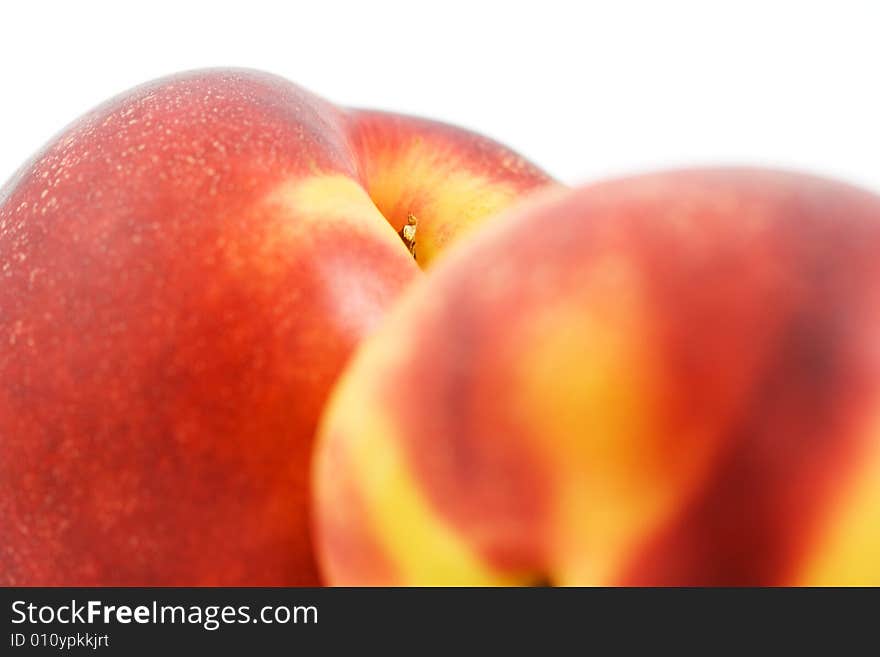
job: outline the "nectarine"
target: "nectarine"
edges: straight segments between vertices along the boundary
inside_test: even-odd
[[[282,79],[252,71],[220,70],[185,74],[150,83],[111,100],[67,128],[0,190],[0,543],[0,585],[284,585],[317,583],[307,526],[307,471],[314,427],[329,389],[350,352],[420,269],[397,233],[411,216],[417,218],[416,257],[426,264],[464,231],[550,179],[505,147],[466,131],[423,119],[339,108]]]
[[[364,343],[335,391],[322,422],[314,469],[317,551],[330,584],[479,584],[516,583],[682,585],[880,584],[880,198],[866,191],[808,176],[764,170],[696,170],[648,175],[549,194],[488,225],[411,289],[374,336]]]

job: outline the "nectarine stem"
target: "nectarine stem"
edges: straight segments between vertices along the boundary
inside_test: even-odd
[[[407,217],[407,222],[398,233],[414,259],[417,259],[415,251],[415,240],[418,221],[414,214],[409,213]]]

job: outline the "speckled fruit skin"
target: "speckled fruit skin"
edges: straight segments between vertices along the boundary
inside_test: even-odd
[[[253,71],[218,70],[189,73],[151,83],[112,99],[67,128],[0,191],[0,585],[292,585],[318,582],[308,534],[308,463],[315,424],[330,387],[354,347],[420,270],[396,232],[409,213],[418,215],[418,242],[426,264],[461,232],[550,179],[504,147],[466,131],[426,120],[336,107],[282,79]],[[386,218],[376,205],[407,213]]]
[[[409,290],[376,334],[364,343],[336,389],[320,428],[314,468],[316,543],[323,570],[331,584],[451,584],[708,585],[880,585],[880,197],[836,182],[782,171],[720,169],[647,175],[549,194],[488,225]]]

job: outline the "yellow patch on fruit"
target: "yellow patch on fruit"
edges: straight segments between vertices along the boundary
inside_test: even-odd
[[[510,584],[514,582],[489,568],[471,549],[464,538],[458,535],[434,512],[411,474],[395,440],[393,431],[374,417],[359,429],[361,436],[353,450],[353,462],[357,464],[355,477],[366,503],[370,521],[405,584],[434,585],[477,585]]]
[[[872,450],[860,461],[857,471],[853,473],[852,484],[840,502],[832,520],[822,533],[823,538],[815,547],[812,558],[804,569],[796,584],[810,586],[880,586],[880,412],[869,423],[867,440]]]
[[[513,185],[492,179],[469,168],[467,163],[452,151],[440,152],[420,138],[414,138],[403,153],[380,151],[369,165],[366,175],[369,194],[381,212],[397,231],[401,230],[410,214],[418,218],[418,233],[416,257],[422,267],[430,265],[446,247],[489,217],[508,207],[521,196]]]
[[[325,222],[346,223],[360,234],[371,234],[390,243],[398,244],[400,240],[385,220],[365,189],[355,179],[339,174],[318,175],[302,179],[284,182],[274,190],[267,199],[269,207],[280,208],[283,215],[291,219],[287,223],[288,231],[309,231],[315,229],[315,224]]]
[[[406,350],[408,338],[385,332],[378,341],[374,338],[360,354],[337,388],[320,434],[347,441],[343,448],[351,457],[347,460],[353,465],[352,480],[362,500],[372,534],[399,574],[398,585],[510,585],[529,580],[503,574],[492,569],[469,545],[466,538],[457,534],[432,507],[412,473],[400,446],[399,431],[381,409],[390,409],[379,383],[387,378],[379,373],[387,373]],[[361,373],[372,373],[371,379],[365,378]],[[402,396],[399,404],[406,404],[406,398]]]
[[[644,538],[670,517],[701,472],[707,471],[709,441],[685,441],[674,457],[669,456],[670,443],[657,433],[664,431],[662,370],[649,329],[655,319],[647,315],[639,272],[624,258],[609,256],[595,264],[575,295],[548,301],[541,315],[527,317],[528,331],[514,348],[522,355],[517,378],[522,395],[511,406],[519,409],[542,451],[553,464],[556,517],[546,525],[560,529],[548,542],[551,580],[560,585],[610,585]]]

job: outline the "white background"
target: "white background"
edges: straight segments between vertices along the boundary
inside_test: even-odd
[[[788,166],[837,176],[880,189],[880,2],[682,2],[673,0],[582,2],[391,2],[185,2],[12,2],[0,3],[0,179],[4,180],[45,141],[80,114],[110,96],[146,80],[189,68],[232,65],[259,68],[280,74],[342,104],[376,107],[435,117],[479,130],[512,146],[568,183],[658,167],[716,163],[743,163]]]

